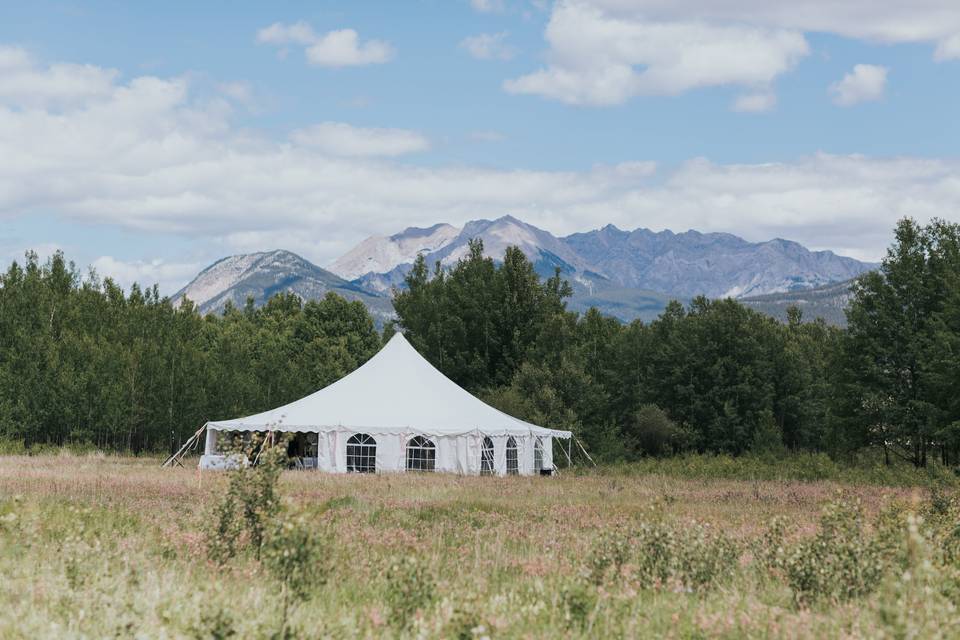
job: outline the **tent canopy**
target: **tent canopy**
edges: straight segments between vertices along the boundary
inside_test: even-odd
[[[207,423],[208,429],[226,431],[350,431],[377,434],[391,433],[398,434],[414,432],[432,436],[452,436],[479,432],[485,435],[528,435],[570,438],[571,432],[543,428],[510,416],[479,400],[441,373],[413,348],[401,333],[397,333],[374,357],[353,372],[319,391],[279,408],[242,418]]]

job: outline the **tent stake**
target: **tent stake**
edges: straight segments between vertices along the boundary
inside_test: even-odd
[[[179,464],[181,465],[180,460],[189,448],[191,448],[197,441],[199,437],[206,429],[206,424],[204,424],[195,434],[188,439],[186,443],[175,453],[169,457],[162,463],[161,468],[171,466],[174,464]]]

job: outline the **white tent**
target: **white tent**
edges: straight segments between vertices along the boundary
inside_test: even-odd
[[[466,474],[536,474],[553,468],[552,438],[570,439],[571,432],[543,428],[514,418],[482,402],[439,372],[417,352],[401,334],[397,333],[380,352],[352,373],[317,392],[282,407],[248,417],[207,423],[206,451],[201,460],[201,468],[221,468],[227,460],[217,449],[219,432],[294,432],[307,434],[309,445],[304,465],[332,472],[364,471],[393,472],[409,470],[432,470]]]

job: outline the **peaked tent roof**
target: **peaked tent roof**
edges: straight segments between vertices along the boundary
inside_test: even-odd
[[[373,433],[419,433],[438,436],[464,434],[478,431],[486,435],[536,435],[570,438],[571,432],[543,428],[510,416],[479,400],[441,373],[413,348],[401,333],[397,333],[377,354],[359,368],[332,384],[308,396],[276,409],[238,419],[208,422],[206,427],[216,430],[330,431],[340,429]]]

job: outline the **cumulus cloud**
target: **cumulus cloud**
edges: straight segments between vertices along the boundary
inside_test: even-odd
[[[482,34],[468,37],[461,41],[460,46],[476,59],[481,60],[511,60],[516,54],[517,50],[506,42],[507,31],[493,34]]]
[[[738,23],[809,32],[830,33],[844,37],[884,44],[913,43],[928,43],[938,47],[960,35],[960,13],[954,0],[914,0],[910,2],[899,2],[895,0],[807,0],[803,2],[788,0],[671,0],[576,0],[585,1],[614,15],[635,17],[644,16],[650,20],[682,21],[697,20],[719,23]]]
[[[10,100],[30,106],[68,103],[109,94],[118,75],[118,71],[87,65],[58,63],[44,67],[37,65],[31,56],[22,48],[0,46],[0,100]]]
[[[290,138],[299,145],[315,148],[322,152],[339,156],[398,156],[427,150],[430,142],[418,132],[401,129],[379,128],[361,128],[338,122],[324,122],[307,128],[294,131]]]
[[[834,102],[840,106],[851,106],[862,102],[879,100],[883,96],[886,84],[888,71],[885,67],[866,64],[857,64],[850,73],[845,74],[841,80],[831,85],[830,90],[834,97]]]
[[[801,32],[739,25],[715,25],[704,22],[659,22],[610,14],[586,2],[558,2],[552,14],[545,34],[550,47],[547,66],[537,71],[505,82],[503,87],[510,93],[533,94],[573,104],[617,105],[637,95],[674,95],[701,87],[735,85],[754,89],[768,87],[776,77],[794,67],[800,59],[809,53],[809,47]]]
[[[544,34],[548,47],[545,67],[503,83],[507,92],[536,95],[573,104],[616,105],[640,95],[671,95],[702,87],[729,85],[747,88],[746,96],[736,101],[734,109],[749,110],[764,103],[758,96],[771,96],[771,83],[810,53],[804,33],[819,32],[884,44],[925,43],[933,45],[935,60],[960,59],[960,15],[955,0],[919,0],[907,3],[871,0],[811,0],[803,2],[779,0],[557,0]]]
[[[144,261],[140,260],[126,261],[117,259],[111,256],[100,256],[90,264],[101,278],[110,277],[125,289],[136,282],[143,287],[148,287],[156,283],[162,295],[171,295],[183,285],[191,279],[208,264],[201,262],[191,262],[173,263],[158,259]]]
[[[783,163],[729,165],[698,158],[668,171],[642,161],[575,171],[509,170],[467,166],[419,166],[384,157],[370,157],[310,143],[309,128],[280,143],[231,124],[231,111],[220,102],[200,102],[186,79],[143,76],[122,83],[115,78],[106,89],[63,104],[40,105],[24,97],[0,96],[0,219],[51,213],[78,223],[102,223],[130,230],[203,237],[218,254],[287,247],[318,263],[328,263],[368,234],[391,234],[406,226],[502,216],[506,211],[560,235],[613,223],[618,226],[729,231],[756,240],[779,236],[865,258],[878,258],[890,239],[890,229],[900,216],[950,216],[960,209],[960,161],[913,158],[878,158],[818,154]],[[127,273],[145,281],[176,277],[174,265],[149,261],[126,266]],[[40,82],[57,82],[45,66],[34,67]],[[348,139],[355,135],[360,128],[347,127]]]
[[[385,63],[392,59],[395,54],[394,48],[388,42],[373,39],[361,42],[358,33],[353,29],[332,30],[322,35],[317,34],[308,23],[302,21],[292,24],[275,23],[258,31],[256,38],[257,42],[285,47],[289,45],[303,46],[307,62],[313,65],[327,67],[337,67],[358,66]],[[281,51],[284,56],[287,49],[281,47]]]

